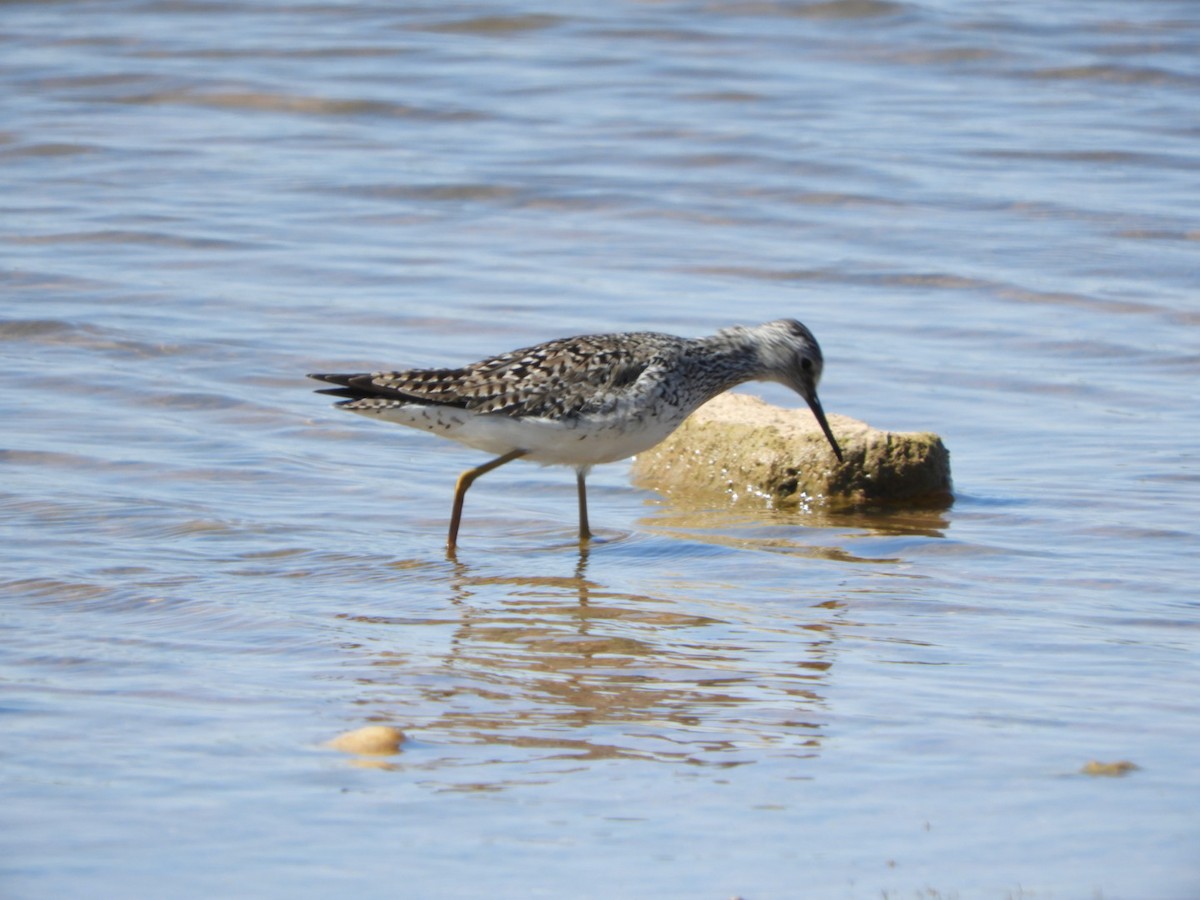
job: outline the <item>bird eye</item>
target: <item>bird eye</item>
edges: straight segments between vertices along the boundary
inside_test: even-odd
[[[801,359],[801,367],[804,371],[808,372],[812,370],[813,366],[812,360],[806,357]]]

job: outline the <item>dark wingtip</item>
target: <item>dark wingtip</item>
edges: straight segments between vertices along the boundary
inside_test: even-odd
[[[376,375],[362,373],[350,374],[309,373],[307,377],[339,386],[334,388],[319,389],[315,392],[349,400],[378,399],[398,400],[408,403],[418,404],[434,402],[375,382]]]
[[[352,379],[357,377],[353,375],[343,374],[313,373],[308,373],[306,377],[316,380],[323,381],[344,386],[350,386]]]
[[[316,393],[329,395],[340,398],[352,400],[359,399],[369,396],[369,392],[364,391],[353,382],[363,376],[348,374],[309,373],[307,377],[339,386],[334,388],[318,389]]]

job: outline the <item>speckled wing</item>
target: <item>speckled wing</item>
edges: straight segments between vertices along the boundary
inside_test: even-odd
[[[662,355],[683,341],[672,336],[647,333],[626,333],[565,338],[510,352],[457,369],[421,369],[347,376],[314,376],[344,387],[327,393],[350,398],[349,409],[355,401],[369,402],[378,407],[378,400],[457,407],[473,412],[558,419],[600,411],[620,398],[652,365],[663,362]]]

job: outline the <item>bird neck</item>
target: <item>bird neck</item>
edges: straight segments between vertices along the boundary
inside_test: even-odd
[[[747,328],[736,327],[723,330],[714,335],[696,339],[693,343],[693,352],[690,356],[691,366],[696,370],[693,375],[694,383],[703,386],[704,402],[732,388],[749,381],[762,379],[769,376],[765,369],[757,343]]]

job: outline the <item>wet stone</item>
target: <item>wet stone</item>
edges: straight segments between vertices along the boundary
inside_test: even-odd
[[[328,747],[347,753],[369,755],[388,755],[397,753],[405,739],[404,733],[399,729],[391,726],[373,725],[346,732],[328,742]]]
[[[693,499],[723,497],[726,502],[748,502],[783,507],[817,503],[835,507],[902,501],[946,505],[952,497],[949,453],[938,435],[927,432],[887,432],[846,416],[827,416],[845,457],[839,464],[812,413],[807,408],[783,409],[746,394],[722,394],[696,411],[665,441],[636,458],[633,469],[636,482],[672,497],[690,495]]]

